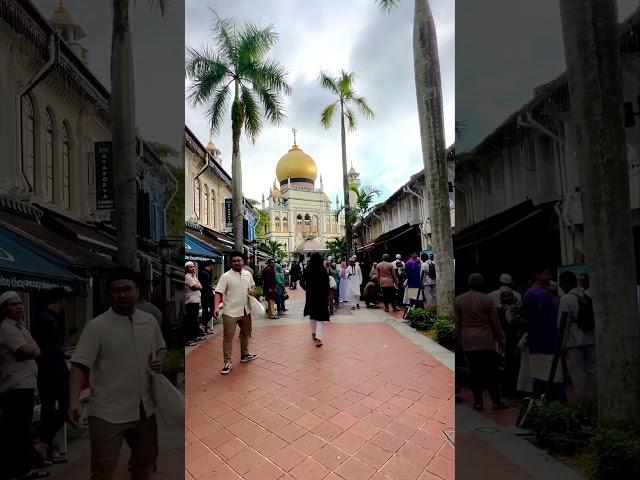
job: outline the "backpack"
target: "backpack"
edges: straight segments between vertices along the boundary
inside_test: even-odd
[[[436,271],[435,266],[433,262],[429,262],[428,267],[428,271],[427,273],[430,278],[434,280],[436,279]]]
[[[595,319],[592,300],[587,294],[580,295],[574,294],[578,300],[578,314],[575,322],[579,329],[586,332],[593,331],[595,328]]]

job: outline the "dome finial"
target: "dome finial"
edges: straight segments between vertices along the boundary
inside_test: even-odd
[[[298,129],[294,128],[292,130],[294,137],[293,145],[296,146],[297,146],[296,136],[297,132],[297,130]]]

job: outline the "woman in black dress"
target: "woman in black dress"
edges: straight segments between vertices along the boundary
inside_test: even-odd
[[[306,293],[306,299],[304,311],[304,316],[310,316],[312,331],[312,337],[318,348],[323,345],[321,339],[323,322],[329,322],[328,298],[329,292],[329,279],[327,271],[324,266],[324,260],[321,254],[315,253],[310,257],[309,263],[303,274],[301,281],[301,285]]]

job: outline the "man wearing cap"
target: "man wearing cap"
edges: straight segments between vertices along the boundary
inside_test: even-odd
[[[403,262],[400,254],[396,254],[395,259],[392,265],[393,265],[398,281],[397,285],[396,300],[396,305],[403,305],[404,301],[404,292],[405,286],[404,286],[406,278],[405,273],[405,262]]]
[[[499,322],[496,309],[489,297],[481,291],[484,281],[483,276],[479,273],[474,273],[469,276],[468,282],[469,290],[455,298],[454,311],[458,343],[458,348],[464,352],[470,372],[475,410],[483,410],[483,391],[487,388],[495,410],[509,408],[501,400],[499,384],[499,355],[496,349],[496,344],[504,345],[504,334]]]
[[[3,419],[0,431],[0,467],[8,473],[8,478],[39,478],[48,476],[48,472],[35,472],[30,469],[30,458],[33,451],[30,429],[33,417],[34,395],[37,383],[38,368],[36,360],[41,354],[40,349],[32,337],[24,322],[24,309],[22,300],[16,292],[8,291],[0,295],[0,403],[3,413]]]
[[[66,292],[62,289],[55,289],[47,294],[47,306],[37,317],[31,328],[34,337],[41,351],[41,357],[37,360],[38,366],[38,391],[41,405],[40,426],[40,439],[42,443],[37,449],[45,459],[54,463],[66,463],[66,458],[53,454],[53,439],[65,422],[69,403],[69,372],[66,361],[68,357],[65,351],[65,330],[64,311],[68,301]]]
[[[185,316],[183,324],[183,329],[186,346],[195,346],[197,342],[207,338],[202,336],[198,324],[198,320],[201,298],[202,285],[197,278],[195,274],[196,270],[194,262],[189,261],[185,263],[185,293],[184,297],[185,307]]]
[[[360,309],[359,301],[361,296],[360,286],[362,282],[362,275],[360,267],[357,261],[357,256],[352,256],[349,261],[349,265],[347,268],[347,291],[348,299],[352,306],[351,310]]]

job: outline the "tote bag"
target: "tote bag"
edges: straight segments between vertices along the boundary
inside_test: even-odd
[[[156,406],[156,414],[161,423],[165,425],[172,426],[183,425],[185,416],[184,411],[184,397],[180,391],[163,375],[148,369],[151,376],[152,397]]]
[[[257,300],[253,295],[249,295],[249,302],[250,306],[251,314],[254,318],[260,318],[265,316],[265,309],[261,302]]]

